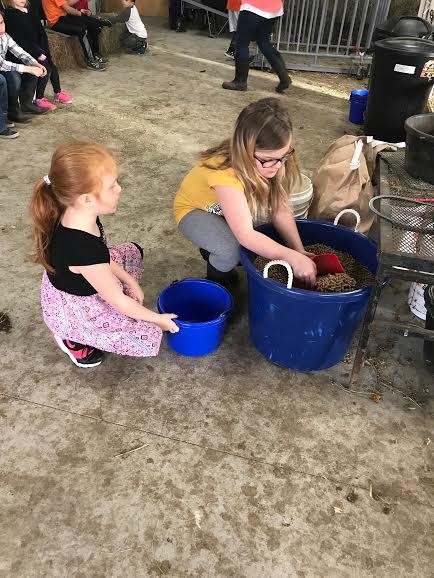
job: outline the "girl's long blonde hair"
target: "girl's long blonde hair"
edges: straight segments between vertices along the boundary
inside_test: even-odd
[[[101,188],[104,175],[116,164],[114,153],[106,147],[97,143],[84,141],[72,141],[60,145],[52,156],[51,165],[46,181],[42,177],[35,186],[30,205],[30,216],[34,225],[35,253],[33,258],[34,262],[41,264],[48,272],[55,272],[49,262],[48,247],[54,232],[66,208],[74,203],[80,195],[92,193],[98,195]]]
[[[242,110],[236,122],[232,138],[224,141],[218,145],[203,152],[200,157],[207,167],[217,169],[233,168],[237,177],[242,182],[249,207],[254,219],[267,216],[274,213],[280,204],[288,204],[288,198],[300,176],[300,172],[296,155],[292,154],[280,168],[272,179],[265,178],[257,171],[254,155],[256,150],[277,150],[286,147],[292,139],[293,129],[288,111],[278,98],[268,97],[252,103]],[[212,167],[205,162],[216,156],[222,156],[222,162],[217,166]]]

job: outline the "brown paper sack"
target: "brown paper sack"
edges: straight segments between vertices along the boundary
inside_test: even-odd
[[[368,204],[373,195],[373,187],[371,179],[375,167],[376,155],[382,150],[389,147],[383,144],[373,148],[372,143],[366,143],[367,137],[360,137],[349,135],[345,135],[333,143],[329,148],[320,163],[319,169],[313,179],[314,196],[309,212],[309,219],[333,221],[341,210],[350,208],[355,210],[360,214],[361,220],[359,231],[365,233],[369,231],[374,219],[374,215],[370,210]],[[360,159],[360,168],[352,170],[350,164],[358,140],[362,140],[364,144]],[[342,216],[340,223],[353,229],[355,225],[355,217],[349,213]]]

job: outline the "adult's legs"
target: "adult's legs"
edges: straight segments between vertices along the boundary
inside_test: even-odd
[[[249,70],[249,45],[251,40],[256,37],[256,32],[258,15],[248,11],[244,10],[240,12],[237,24],[236,37],[235,62],[235,79],[231,82],[224,82],[222,86],[226,89],[232,90],[245,91],[247,88],[247,81]]]
[[[169,20],[170,28],[179,32],[184,32],[185,30],[183,24],[183,18],[182,13],[181,0],[169,0]]]
[[[275,90],[278,92],[282,92],[291,85],[291,80],[286,69],[285,64],[281,55],[271,43],[271,37],[273,30],[275,19],[268,19],[258,16],[258,21],[256,31],[256,40],[258,47],[270,64],[273,70],[279,78],[279,83]]]

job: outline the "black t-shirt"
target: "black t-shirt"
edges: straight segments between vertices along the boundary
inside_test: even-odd
[[[53,286],[59,290],[78,296],[88,296],[98,293],[91,284],[80,274],[76,274],[69,270],[69,266],[85,266],[103,263],[110,263],[110,253],[105,243],[104,232],[101,222],[97,219],[97,224],[100,231],[99,237],[77,229],[68,228],[59,223],[54,233],[48,248],[49,263],[55,269],[55,273],[49,273],[48,276]]]

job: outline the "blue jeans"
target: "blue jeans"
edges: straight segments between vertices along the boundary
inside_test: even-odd
[[[8,109],[8,96],[7,83],[5,78],[0,74],[0,132],[4,131],[6,127],[6,121]]]
[[[37,77],[27,73],[21,74],[15,71],[4,71],[0,73],[6,80],[8,93],[8,113],[14,115],[19,111],[20,105],[27,105],[32,103],[37,83]]]
[[[271,43],[271,36],[273,29],[275,19],[268,19],[246,10],[242,10],[239,15],[236,33],[236,56],[240,58],[249,58],[249,45],[251,41],[255,40],[259,49],[267,59],[274,56],[278,53]]]

